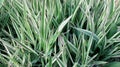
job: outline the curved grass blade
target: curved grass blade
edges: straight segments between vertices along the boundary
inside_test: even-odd
[[[72,17],[73,16],[70,16],[60,24],[56,32],[55,33],[51,38],[49,42],[49,44],[50,44],[54,43],[61,32],[65,26],[69,21]]]
[[[90,31],[83,29],[79,28],[75,28],[74,26],[74,30],[75,29],[80,32],[81,32],[86,35],[91,36],[93,36],[93,39],[97,41],[99,41],[99,40],[98,36],[94,33]]]

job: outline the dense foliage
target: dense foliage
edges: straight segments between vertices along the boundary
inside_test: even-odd
[[[99,67],[103,66],[107,63],[117,61],[119,62],[120,52],[120,26],[119,28],[120,22],[120,9],[119,0],[0,0],[0,65],[4,67],[57,67]]]

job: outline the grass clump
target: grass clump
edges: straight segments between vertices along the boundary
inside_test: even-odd
[[[119,50],[120,45],[119,36],[120,36],[120,32],[118,28],[120,24],[120,7],[118,3],[114,0],[64,0],[5,0],[2,7],[1,8],[1,16],[0,21],[2,22],[1,27],[5,22],[6,24],[1,29],[1,34],[4,35],[0,37],[0,59],[1,59],[0,63],[3,65],[15,67],[36,67],[34,66],[43,67],[95,67],[99,67],[107,63],[117,61],[116,58],[118,59],[120,55],[120,48]],[[5,20],[9,20],[7,21],[2,21],[3,19],[3,15],[2,17],[3,12],[9,16],[5,16]]]

